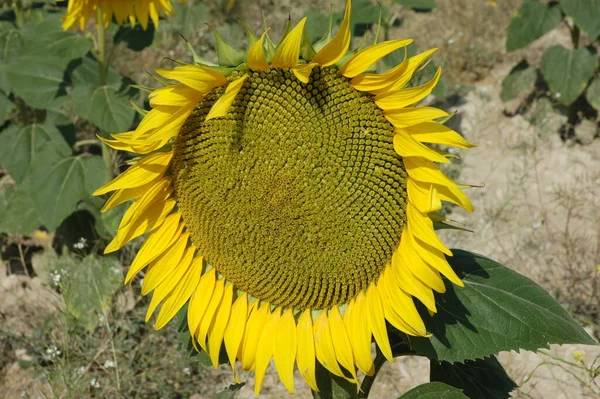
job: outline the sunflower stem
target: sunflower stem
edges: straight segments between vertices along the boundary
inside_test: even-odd
[[[107,66],[106,51],[106,34],[103,20],[101,7],[97,7],[96,23],[97,39],[96,43],[97,47],[97,59],[99,71],[99,85],[102,86],[106,85]],[[113,171],[112,152],[109,146],[102,142],[102,156],[105,167],[105,179],[107,183],[113,179]],[[105,136],[102,132],[101,136]]]
[[[366,375],[360,386],[360,390],[358,394],[358,399],[364,399],[368,398],[371,389],[380,370],[385,363],[386,359],[382,353],[378,349],[376,356],[374,360],[374,373],[370,376]]]
[[[15,21],[18,28],[21,28],[25,23],[25,18],[24,14],[23,7],[21,0],[14,0],[12,3],[12,8],[15,15]]]

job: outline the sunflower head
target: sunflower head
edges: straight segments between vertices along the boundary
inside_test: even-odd
[[[272,358],[284,386],[292,393],[295,366],[311,388],[318,391],[314,369],[317,361],[334,374],[355,382],[357,369],[367,374],[373,373],[372,338],[386,357],[393,359],[385,322],[412,336],[428,335],[415,304],[415,299],[435,313],[434,291],[444,292],[443,276],[461,287],[462,283],[445,259],[452,254],[435,233],[433,221],[445,200],[472,211],[471,203],[458,186],[440,171],[435,163],[448,163],[445,153],[427,144],[470,148],[470,143],[438,121],[449,116],[440,109],[416,106],[437,85],[440,69],[428,83],[410,87],[411,78],[430,58],[434,49],[408,58],[385,73],[375,73],[373,67],[381,57],[412,43],[409,39],[393,40],[350,51],[350,0],[338,32],[313,45],[305,38],[303,18],[276,46],[265,31],[259,38],[249,31],[247,52],[237,51],[217,38],[221,65],[211,66],[199,62],[156,71],[169,83],[149,94],[151,109],[135,131],[119,134],[105,142],[113,148],[141,155],[133,166],[95,193],[99,195],[114,191],[103,210],[133,199],[107,252],[115,251],[134,238],[150,232],[129,269],[127,283],[146,266],[142,294],[153,292],[147,318],[160,306],[155,328],[162,328],[188,300],[187,322],[194,344],[207,351],[216,367],[223,346],[237,378],[236,363],[256,373],[256,395]]]
[[[108,26],[114,18],[119,25],[123,25],[129,22],[133,28],[138,20],[143,29],[146,30],[150,19],[158,28],[160,13],[169,16],[173,11],[173,7],[170,0],[57,0],[58,2],[68,1],[68,7],[66,16],[64,17],[63,28],[65,30],[79,26],[83,31],[91,16],[95,18],[97,24],[102,24]],[[178,0],[183,3],[186,0]]]

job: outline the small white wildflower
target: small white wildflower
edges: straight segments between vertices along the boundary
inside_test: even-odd
[[[447,40],[447,44],[450,45],[454,44],[455,43],[455,39],[451,38]]]
[[[90,382],[90,386],[97,389],[101,387],[101,386],[99,382],[96,378],[92,378],[92,380]]]
[[[74,247],[74,248],[82,250],[83,249],[87,247],[87,239],[83,237],[80,237],[78,241],[73,245]]]
[[[81,366],[78,369],[77,367],[76,374],[79,375],[83,375],[85,372],[85,367]]]
[[[532,229],[535,230],[536,230],[542,227],[543,225],[543,221],[541,220],[537,220],[539,221],[535,221],[532,225]]]
[[[54,357],[60,356],[61,352],[55,345],[50,345],[46,350],[46,354],[51,358],[56,358]]]
[[[60,273],[53,271],[50,275],[54,286],[58,286],[60,283],[61,282],[62,276]]]
[[[183,372],[184,374],[189,376],[190,374],[191,376],[191,372],[190,368],[186,367],[183,370]]]
[[[555,96],[556,98],[560,98],[561,97],[561,93],[559,92],[560,93],[556,93]]]
[[[114,368],[115,366],[115,365],[114,361],[110,360],[106,360],[104,363],[104,367],[107,368]]]

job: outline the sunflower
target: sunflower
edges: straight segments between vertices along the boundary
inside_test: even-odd
[[[430,93],[440,78],[440,69],[427,84],[406,87],[436,49],[410,57],[386,72],[377,75],[371,67],[386,54],[405,48],[412,40],[390,40],[350,52],[350,0],[336,36],[329,35],[312,46],[306,39],[304,18],[275,46],[265,31],[259,38],[248,32],[248,50],[244,53],[220,42],[218,66],[180,64],[176,68],[156,70],[165,86],[150,93],[150,109],[135,131],[115,135],[104,142],[116,149],[140,155],[127,170],[94,193],[99,196],[114,191],[103,211],[133,199],[105,253],[114,252],[134,238],[150,232],[130,267],[125,283],[146,267],[141,294],[153,293],[146,320],[160,307],[154,327],[163,328],[188,301],[187,321],[194,345],[199,345],[217,366],[222,346],[230,362],[237,381],[235,362],[255,373],[255,394],[259,393],[262,381],[272,358],[283,385],[292,393],[295,366],[312,390],[318,390],[315,375],[317,361],[333,374],[357,382],[357,369],[369,375],[374,369],[371,348],[372,337],[387,360],[393,358],[385,322],[411,336],[429,335],[415,305],[415,298],[431,312],[437,311],[433,292],[445,292],[442,276],[459,286],[463,285],[445,259],[452,254],[435,233],[433,221],[445,200],[472,211],[472,204],[459,187],[439,170],[435,163],[448,163],[447,153],[428,147],[427,143],[464,148],[472,147],[464,138],[438,121],[449,117],[442,109],[415,105]]]
[[[129,21],[133,28],[138,20],[145,31],[146,31],[150,18],[158,28],[160,12],[168,16],[173,12],[173,7],[170,0],[68,0],[68,11],[64,18],[63,29],[67,30],[79,24],[80,29],[84,29],[92,15],[98,18],[98,8],[101,21],[95,21],[107,26],[114,18],[119,25],[123,25]],[[62,2],[67,0],[57,0]],[[180,0],[180,2],[185,2],[185,0]]]

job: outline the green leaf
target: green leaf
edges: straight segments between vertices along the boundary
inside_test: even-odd
[[[23,50],[24,44],[24,40],[20,31],[12,26],[12,24],[8,24],[12,27],[8,28],[0,29],[0,62],[4,63],[8,63],[16,59],[20,55]]]
[[[11,114],[14,108],[14,105],[12,101],[4,94],[0,92],[0,125],[2,125],[7,121]]]
[[[306,24],[305,31],[310,42],[313,43],[322,38],[327,34],[329,21],[329,17],[323,13],[320,7],[310,7],[304,11],[303,17],[308,17]]]
[[[30,194],[40,217],[47,229],[52,230],[59,226],[65,218],[75,211],[80,200],[90,197],[93,191],[104,183],[104,164],[100,156],[86,156],[70,157],[52,161],[47,160],[42,156],[37,156],[31,167],[32,172],[27,181],[27,190]]]
[[[586,98],[591,105],[597,110],[600,110],[600,77],[596,77],[589,86],[586,92]]]
[[[573,50],[567,49],[560,45],[554,45],[546,50],[542,57],[541,68],[543,76],[554,96],[558,101],[565,105],[569,105],[574,102],[585,89],[589,80],[593,74],[598,65],[597,57],[591,53],[588,49],[583,47]]]
[[[436,296],[437,313],[432,317],[424,310],[422,316],[428,332],[432,333],[431,338],[409,337],[411,347],[419,354],[435,360],[453,362],[463,362],[469,359],[483,358],[502,351],[525,349],[534,351],[540,348],[548,348],[550,344],[581,344],[596,345],[595,341],[582,328],[547,292],[530,279],[488,258],[462,250],[453,250],[454,256],[448,258],[450,264],[465,284],[464,288],[457,287],[446,281],[447,292]]]
[[[588,34],[592,40],[596,39],[600,34],[600,0],[560,0],[560,5],[564,12],[572,18],[576,24]]]
[[[220,392],[215,395],[214,399],[234,399],[242,388],[247,384],[244,381],[243,383],[230,385],[229,387]]]
[[[0,182],[0,216],[0,232],[12,234],[17,234],[30,235],[42,224],[39,218],[29,195],[25,192],[19,189],[17,185],[7,182],[7,178]]]
[[[176,30],[181,33],[184,37],[189,37],[196,33],[199,26],[209,21],[211,17],[210,9],[207,5],[201,2],[196,2],[192,5],[182,4],[178,3],[173,3],[174,15],[167,20],[167,30]],[[161,24],[161,31],[163,28]]]
[[[506,102],[515,99],[522,93],[530,93],[535,87],[537,76],[536,68],[531,67],[524,61],[515,66],[507,76],[502,80],[502,89],[500,95],[501,99]]]
[[[553,29],[559,24],[562,19],[560,9],[555,3],[544,4],[537,0],[527,0],[515,14],[508,28],[508,32],[506,42],[506,49],[510,52],[525,47]]]
[[[94,89],[88,86],[78,86],[73,89],[72,94],[72,98],[76,113],[98,127],[101,131],[109,133],[118,133],[126,131],[132,125],[135,115],[135,111],[131,106],[127,97],[122,93],[109,86],[101,86]]]
[[[467,397],[458,389],[440,382],[431,382],[423,384],[412,389],[407,392],[397,399],[467,399]]]
[[[313,399],[352,399],[357,398],[358,389],[356,385],[341,377],[336,376],[332,374],[317,362],[316,367],[316,379],[319,392],[312,391]]]
[[[90,42],[84,37],[71,31],[63,31],[60,22],[55,18],[50,18],[34,25],[30,23],[23,28],[24,45],[23,56],[44,57],[52,57],[60,60],[64,69],[71,60],[84,56],[90,50]]]
[[[10,82],[11,87],[15,94],[20,97],[29,105],[34,108],[45,109],[52,105],[53,100],[57,97],[60,87],[63,82],[64,69],[65,69],[64,61],[54,56],[36,55],[29,55],[20,57],[6,66],[5,71]]]
[[[96,60],[90,57],[83,57],[80,62],[73,70],[71,76],[72,83],[74,87],[83,86],[87,86],[96,87],[100,86],[100,81],[99,66]],[[112,68],[109,68],[106,78],[106,86],[119,90],[122,85],[122,76]]]
[[[126,25],[120,26],[113,38],[113,43],[118,44],[122,42],[126,44],[129,49],[136,51],[140,51],[151,45],[154,39],[155,29],[153,24],[149,24],[146,30],[142,29],[141,25],[138,24],[133,27]]]
[[[430,380],[442,382],[462,390],[467,397],[474,399],[482,398],[491,399],[506,399],[510,397],[510,392],[517,386],[513,380],[507,375],[505,370],[495,357],[483,359],[478,359],[474,361],[468,360],[464,363],[458,363],[438,362],[431,359],[430,372]]]
[[[411,8],[415,10],[429,11],[437,7],[436,0],[396,0],[397,3],[403,5],[404,7]]]
[[[62,159],[71,155],[71,150],[58,130],[52,126],[37,124],[22,126],[24,125],[13,124],[0,134],[0,164],[2,168],[6,169],[14,181],[18,184],[22,184],[25,180],[32,170],[32,164],[37,158],[42,158],[49,163],[57,162]]]
[[[64,258],[62,267],[67,271],[63,287],[64,296],[68,311],[91,333],[99,323],[99,317],[106,309],[111,298],[121,286],[123,277],[121,264],[117,259],[107,256],[97,257],[89,256],[80,261],[71,257],[64,256],[59,258],[59,261]]]
[[[351,23],[353,25],[368,25],[373,24],[378,22],[381,9],[381,7],[375,4],[370,0],[355,0],[352,2]]]

